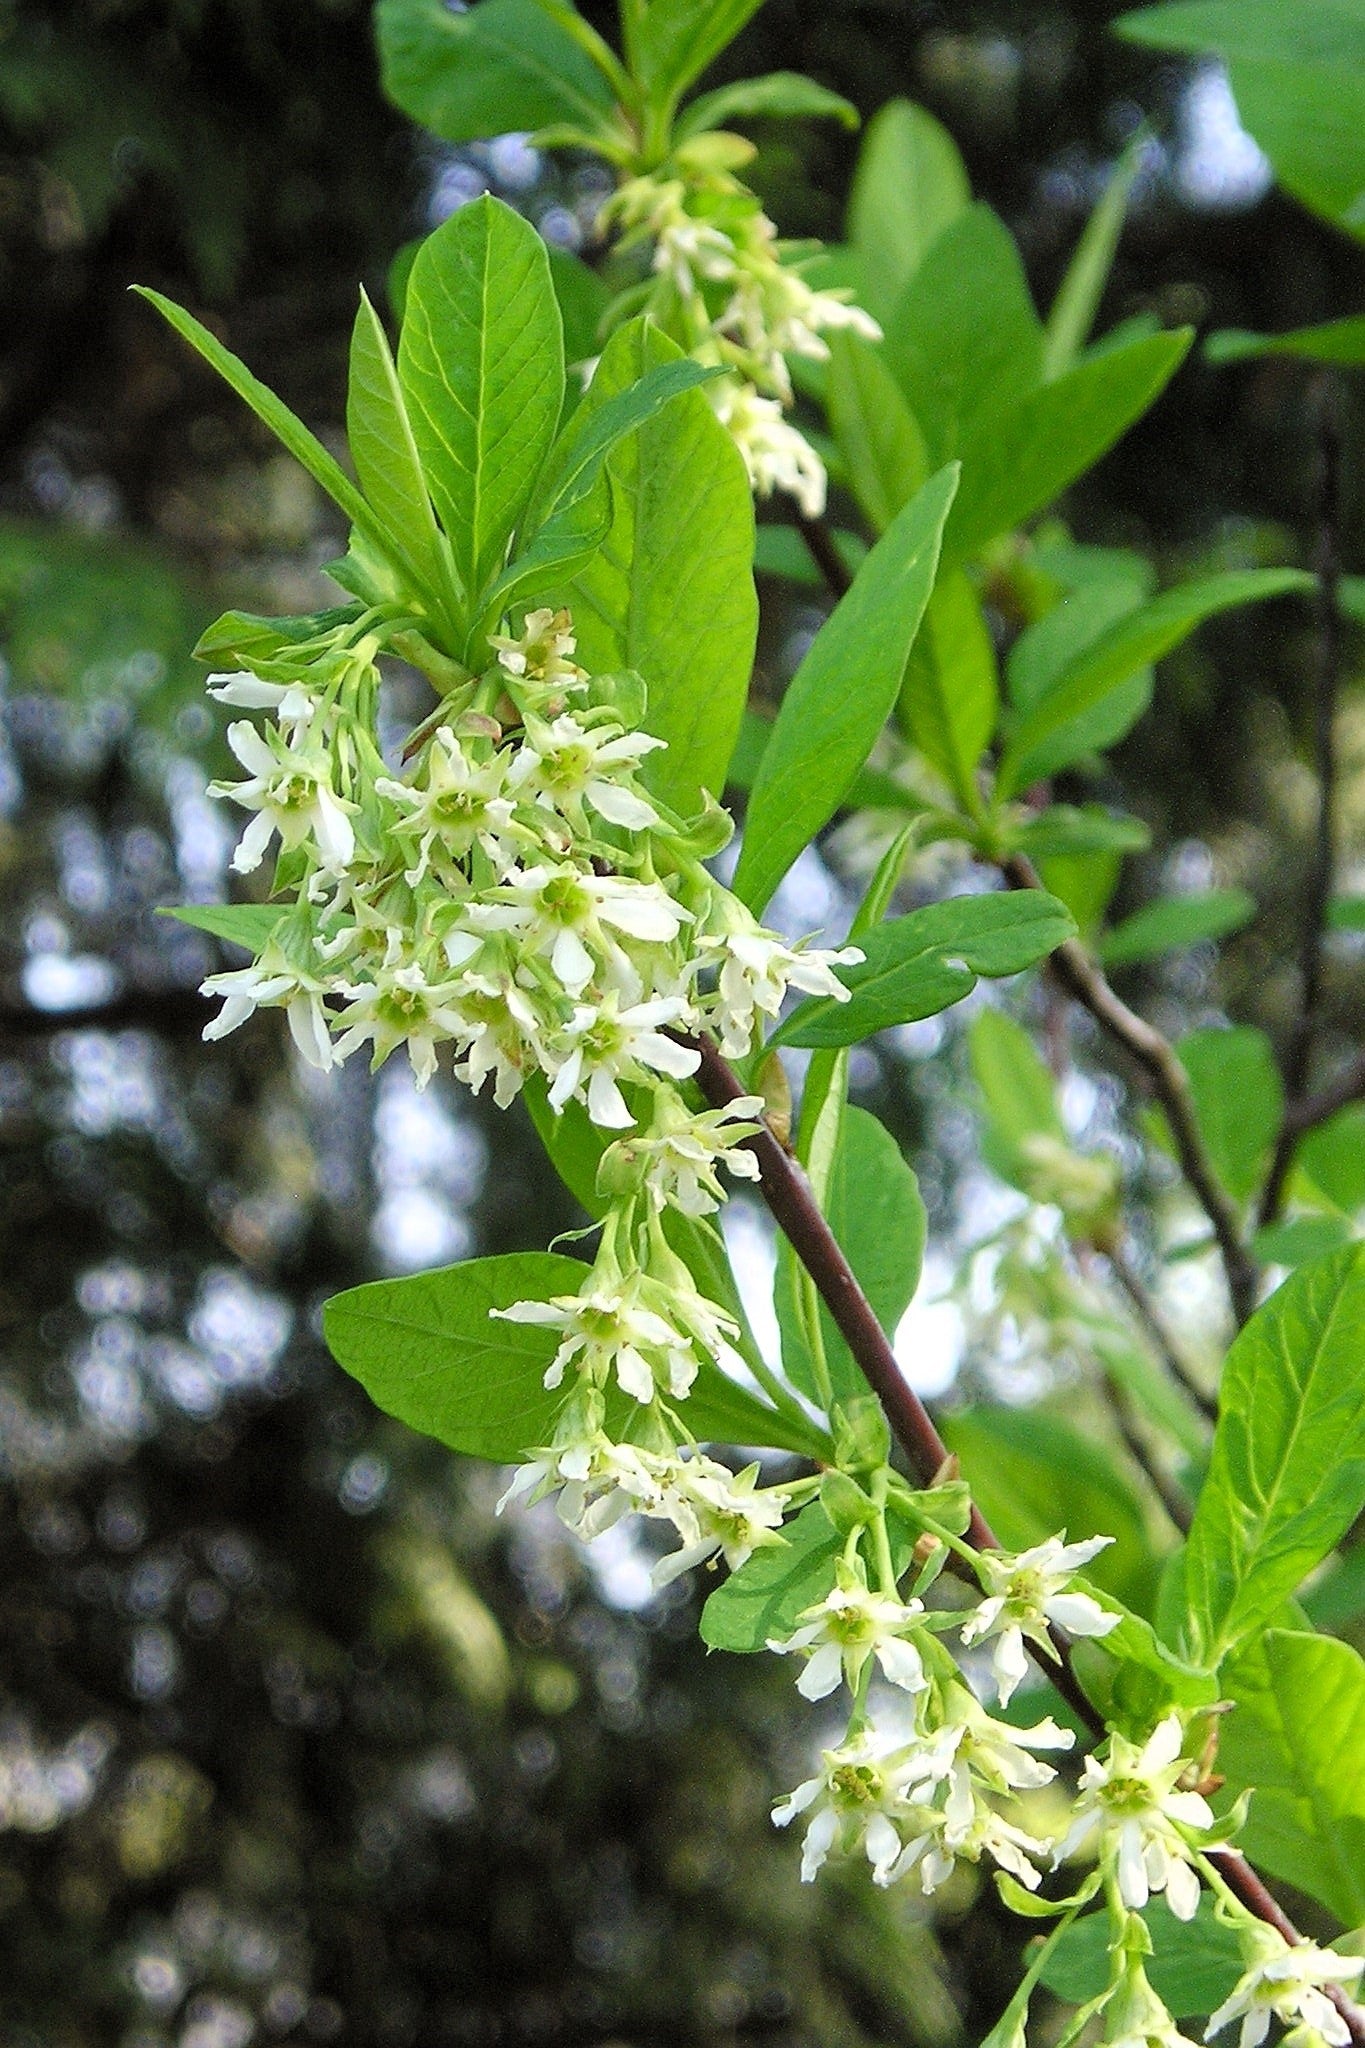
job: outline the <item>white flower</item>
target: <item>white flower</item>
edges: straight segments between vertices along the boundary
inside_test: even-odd
[[[891,1873],[891,1881],[896,1881],[918,1865],[922,1892],[929,1897],[952,1875],[958,1861],[977,1863],[986,1855],[1030,1890],[1038,1889],[1042,1876],[1034,1861],[1045,1857],[1050,1845],[1002,1817],[968,1785],[954,1784],[943,1811],[933,1814],[925,1831],[907,1844]]]
[[[418,1087],[425,1088],[437,1066],[436,1047],[461,1035],[462,1019],[452,1000],[459,994],[459,984],[446,979],[432,983],[420,962],[409,960],[378,968],[372,981],[344,985],[347,1006],[336,1021],[341,1034],[336,1043],[337,1060],[343,1060],[364,1043],[373,1045],[372,1066],[380,1066],[400,1044],[406,1046]],[[390,956],[402,960],[401,951],[395,945]]]
[[[292,849],[312,839],[323,866],[343,870],[353,858],[355,840],[347,809],[356,809],[337,797],[331,784],[332,762],[322,750],[291,749],[278,734],[263,735],[248,721],[237,721],[227,729],[228,745],[251,779],[237,784],[211,783],[210,794],[227,797],[257,814],[248,825],[230,862],[236,872],[249,873],[260,864],[271,838],[278,832],[284,849]]]
[[[689,1007],[683,998],[669,997],[623,1007],[612,990],[596,1004],[577,1005],[562,1037],[566,1048],[549,1091],[549,1102],[558,1112],[572,1096],[584,1096],[592,1122],[605,1129],[627,1129],[636,1123],[617,1085],[621,1079],[639,1078],[643,1067],[678,1080],[692,1075],[700,1064],[701,1053],[664,1036],[658,1027],[683,1021]]]
[[[209,695],[235,708],[273,711],[281,726],[292,727],[306,725],[316,712],[318,700],[302,683],[281,684],[264,680],[247,671],[210,675],[206,687]]]
[[[753,491],[762,498],[779,489],[792,495],[807,518],[818,518],[824,511],[827,486],[826,472],[820,457],[803,435],[785,419],[780,401],[761,396],[753,385],[724,377],[702,387],[723,425],[728,429],[744,461]]]
[[[643,732],[627,733],[615,722],[591,729],[566,712],[549,723],[528,723],[528,738],[513,757],[507,779],[509,789],[560,814],[585,835],[588,828],[583,813],[584,802],[606,821],[630,830],[646,830],[659,824],[658,812],[631,784],[631,775],[645,755],[667,743]]]
[[[724,914],[731,920],[729,928],[706,939],[720,965],[718,990],[711,1006],[713,1023],[720,1036],[722,1050],[727,1057],[743,1057],[752,1043],[757,1012],[775,1018],[790,986],[808,993],[847,1002],[852,991],[833,973],[834,966],[860,963],[866,957],[857,946],[831,951],[792,947],[751,921],[741,922],[733,906],[726,905]]]
[[[697,1364],[689,1340],[643,1298],[647,1284],[637,1274],[622,1282],[594,1276],[578,1295],[553,1297],[547,1302],[523,1301],[489,1312],[498,1318],[560,1330],[564,1336],[543,1381],[551,1390],[559,1386],[570,1363],[591,1383],[603,1387],[613,1370],[623,1390],[640,1403],[651,1403],[662,1385],[674,1398],[684,1398],[696,1376]]]
[[[798,1626],[787,1640],[769,1640],[767,1648],[780,1654],[808,1653],[808,1659],[797,1681],[797,1691],[812,1702],[829,1696],[843,1679],[855,1690],[868,1657],[875,1657],[888,1681],[913,1694],[928,1686],[920,1653],[910,1638],[925,1608],[920,1600],[903,1601],[871,1592],[863,1580],[841,1562],[836,1585],[824,1599],[798,1616]]]
[[[822,1753],[820,1770],[772,1808],[774,1825],[785,1828],[800,1814],[809,1813],[801,1860],[801,1880],[812,1882],[832,1850],[847,1854],[861,1845],[870,1865],[875,1883],[889,1885],[904,1847],[901,1829],[918,1817],[913,1798],[922,1781],[916,1774],[917,1745],[871,1725],[844,1744]]]
[[[543,607],[527,613],[520,635],[494,634],[489,636],[490,643],[497,651],[498,662],[507,674],[519,680],[536,682],[563,690],[579,689],[586,679],[586,672],[570,659],[577,644],[568,610]]]
[[[758,1547],[776,1543],[790,1496],[779,1486],[758,1490],[759,1466],[756,1462],[735,1474],[713,1459],[701,1455],[678,1462],[667,1485],[661,1507],[645,1510],[671,1520],[682,1538],[682,1548],[658,1561],[651,1574],[654,1585],[659,1588],[696,1566],[722,1555],[731,1572],[739,1569]]]
[[[659,1511],[663,1488],[652,1466],[657,1462],[634,1446],[614,1443],[600,1429],[541,1451],[520,1467],[496,1506],[499,1514],[514,1500],[535,1501],[557,1493],[556,1512],[567,1527],[584,1542],[591,1541],[630,1511]]]
[[[403,815],[397,829],[400,837],[417,839],[417,860],[404,874],[410,887],[417,887],[438,851],[454,862],[464,859],[476,844],[484,850],[500,876],[515,858],[516,845],[510,829],[516,804],[502,793],[507,762],[501,753],[482,763],[473,762],[451,728],[442,726],[434,734],[426,754],[420,786],[384,777],[376,778],[375,789],[398,805]]]
[[[1159,1723],[1141,1747],[1114,1732],[1106,1761],[1088,1756],[1083,1770],[1075,1821],[1055,1852],[1054,1866],[1099,1833],[1101,1856],[1113,1859],[1122,1902],[1132,1911],[1142,1911],[1152,1893],[1163,1891],[1172,1913],[1182,1921],[1194,1918],[1201,1885],[1191,1862],[1196,1851],[1189,1834],[1213,1828],[1216,1820],[1205,1798],[1196,1791],[1178,1789],[1180,1778],[1198,1767],[1182,1755],[1183,1729],[1179,1715],[1172,1712]]]
[[[1291,1946],[1272,1929],[1259,1925],[1253,1935],[1261,1954],[1245,1972],[1226,2001],[1211,2015],[1204,2037],[1206,2042],[1236,2019],[1241,2020],[1238,2048],[1260,2048],[1274,2017],[1287,2027],[1296,2024],[1333,2048],[1349,2048],[1350,2029],[1322,1987],[1355,1983],[1365,1968],[1365,1958],[1348,1956],[1302,1941]]]
[[[742,1096],[719,1109],[693,1113],[670,1091],[658,1091],[654,1122],[648,1135],[619,1139],[603,1159],[601,1185],[641,1186],[658,1211],[669,1205],[694,1218],[714,1213],[726,1198],[716,1170],[722,1164],[737,1177],[756,1182],[760,1175],[759,1161],[742,1143],[761,1129],[765,1105],[759,1096]]]
[[[962,1624],[961,1635],[964,1646],[995,1638],[992,1666],[1002,1704],[1007,1703],[1028,1670],[1023,1638],[1049,1648],[1048,1624],[1055,1623],[1077,1637],[1102,1637],[1118,1624],[1119,1616],[1108,1613],[1090,1595],[1069,1591],[1072,1575],[1115,1539],[1102,1536],[1067,1545],[1063,1534],[1016,1555],[981,1553],[977,1565],[989,1594]]]
[[[204,1040],[216,1040],[239,1028],[259,1007],[284,1007],[293,1040],[307,1063],[325,1072],[337,1061],[323,999],[329,986],[296,966],[273,940],[251,966],[208,977],[201,986],[203,995],[224,997],[223,1009],[203,1029]]]
[[[552,973],[569,996],[578,997],[592,978],[597,965],[590,944],[623,983],[640,980],[627,959],[615,966],[621,947],[603,927],[647,943],[670,943],[691,915],[658,885],[610,875],[602,876],[570,866],[544,864],[508,872],[504,885],[492,892],[489,901],[471,904],[466,920],[478,929],[517,931],[527,952],[548,954]]]

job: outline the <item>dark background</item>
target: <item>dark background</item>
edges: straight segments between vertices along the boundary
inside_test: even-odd
[[[442,155],[381,101],[366,6],[354,0],[0,0],[0,623],[6,639],[0,811],[0,2037],[15,2048],[242,2048],[250,2040],[376,2044],[772,2044],[851,2048],[978,2039],[1004,2003],[1020,1939],[965,1874],[937,1913],[838,1876],[806,1889],[766,1809],[803,1763],[810,1729],[783,1668],[700,1653],[689,1587],[647,1604],[629,1545],[587,1564],[547,1517],[496,1522],[497,1482],[379,1418],[319,1345],[319,1302],[372,1272],[534,1243],[572,1219],[519,1116],[496,1119],[439,1083],[423,1102],[399,1074],[301,1077],[273,1018],[205,1048],[197,979],[221,963],[209,941],[151,917],[152,906],[221,887],[228,830],[201,793],[221,754],[187,647],[216,608],[306,608],[339,538],[307,483],[126,287],[145,281],[192,305],[308,420],[336,436],[356,283],[380,295],[393,251],[420,228]],[[922,99],[950,125],[980,191],[1009,219],[1045,306],[1106,168],[1142,115],[1157,134],[1103,313],[1276,328],[1358,309],[1360,257],[1286,200],[1217,182],[1230,161],[1190,116],[1190,73],[1112,38],[1109,7],[771,0],[716,75],[803,68],[870,112],[895,91]],[[1170,1023],[1228,1014],[1281,1027],[1293,989],[1286,956],[1312,802],[1303,766],[1310,651],[1299,616],[1228,619],[1164,667],[1157,707],[1121,751],[1112,788],[1153,825],[1159,852],[1133,869],[1146,890],[1169,857],[1254,888],[1265,913],[1213,984],[1208,963],[1136,990]],[[1073,497],[1078,534],[1151,549],[1165,574],[1309,556],[1314,453],[1312,375],[1293,364],[1219,372],[1193,357],[1155,412]],[[766,131],[756,175],[785,233],[837,235],[857,139],[813,124]],[[868,1067],[870,1096],[912,1143],[959,1072],[951,1041],[936,1063]],[[1343,831],[1360,848],[1365,729],[1347,705]],[[583,197],[572,164],[506,194],[531,211]],[[943,1229],[953,1225],[952,1144],[923,1159]],[[474,151],[460,176],[500,180],[508,160]]]

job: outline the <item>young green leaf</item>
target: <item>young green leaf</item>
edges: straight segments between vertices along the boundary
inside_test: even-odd
[[[947,784],[968,815],[979,815],[981,804],[975,771],[994,733],[999,705],[999,686],[994,646],[976,591],[962,570],[942,574],[930,601],[921,631],[911,651],[898,703],[899,718],[907,736]]]
[[[384,530],[360,492],[323,445],[283,402],[251,373],[243,362],[225,347],[189,313],[151,288],[136,286],[132,289],[154,306],[239,395],[356,527],[366,534],[383,553],[389,552]]]
[[[1120,238],[1131,191],[1141,163],[1141,135],[1126,147],[1087,223],[1061,283],[1047,319],[1043,355],[1043,378],[1050,382],[1072,368],[1088,338],[1108,279]]]
[[[898,693],[908,655],[934,583],[941,539],[958,481],[957,466],[949,465],[923,486],[872,550],[850,589],[816,637],[787,690],[755,782],[734,887],[752,909],[761,910],[795,858],[835,812],[885,724]]]
[[[1197,1661],[1211,1665],[1273,1618],[1309,1572],[1332,1550],[1365,1503],[1365,1247],[1354,1245],[1295,1272],[1258,1311],[1231,1347],[1221,1384],[1219,1425],[1186,1548],[1184,1568],[1188,1648]]]
[[[1365,315],[1356,315],[1278,334],[1260,334],[1243,330],[1223,330],[1208,336],[1203,351],[1210,362],[1222,364],[1279,355],[1323,363],[1346,365],[1365,364]]]
[[[844,1110],[822,1206],[828,1222],[886,1333],[891,1336],[914,1294],[918,1281],[926,1234],[925,1211],[915,1177],[891,1134],[869,1113],[852,1106]],[[819,1396],[798,1305],[799,1265],[786,1238],[779,1243],[774,1299],[781,1334],[784,1369],[791,1383],[814,1400]],[[836,1399],[848,1399],[867,1393],[867,1383],[823,1304],[820,1313],[824,1350]]]
[[[310,614],[280,619],[230,611],[221,615],[204,631],[194,649],[195,657],[217,670],[250,667],[258,674],[272,680],[281,679],[272,675],[272,667],[281,660],[286,660],[299,643],[357,621],[362,614],[362,605],[354,603]]]
[[[937,465],[963,452],[979,419],[1029,395],[1041,377],[1042,334],[1014,239],[990,208],[977,203],[943,229],[915,271],[885,325],[885,357],[924,436],[930,464]]]
[[[874,529],[880,534],[929,476],[929,464],[923,436],[880,350],[847,332],[832,336],[827,381],[827,397],[830,419],[853,493]]]
[[[656,106],[672,105],[734,39],[759,6],[761,0],[648,0],[635,35],[636,70]]]
[[[841,969],[839,978],[854,992],[847,1003],[819,996],[802,1003],[773,1035],[770,1045],[836,1046],[853,1044],[877,1031],[935,1014],[970,993],[978,976],[1003,977],[1031,967],[1074,933],[1074,922],[1058,900],[1038,889],[952,897],[882,924],[860,941],[866,957],[862,963]]]
[[[963,483],[944,539],[945,559],[955,564],[973,555],[995,535],[1018,526],[1051,503],[1067,485],[1095,463],[1152,404],[1183,359],[1192,338],[1192,329],[1143,337],[1086,358],[1065,375],[1017,400],[984,409],[962,445]]]
[[[1218,1764],[1233,1790],[1255,1789],[1239,1845],[1264,1869],[1321,1902],[1349,1928],[1365,1922],[1365,1663],[1350,1644],[1311,1634],[1272,1628],[1247,1656],[1237,1658],[1225,1674],[1235,1709],[1222,1724]]]
[[[1101,743],[1094,738],[1095,724],[1135,675],[1179,645],[1203,620],[1232,607],[1313,588],[1313,578],[1292,568],[1225,573],[1200,579],[1167,591],[1146,605],[1127,610],[1074,659],[1026,711],[1012,733],[1001,764],[998,787],[1005,796],[1044,777]]]
[[[409,566],[415,582],[444,611],[451,598],[450,560],[436,521],[388,341],[368,296],[362,291],[351,342],[347,404],[347,435],[352,458],[364,493],[388,539],[389,553]]]
[[[969,1027],[968,1042],[973,1075],[981,1093],[985,1114],[982,1136],[982,1155],[1002,1179],[1030,1193],[1031,1177],[1025,1148],[1029,1140],[1040,1137],[1059,1147],[1067,1142],[1057,1097],[1057,1083],[1024,1027],[1002,1011],[982,1008]]]
[[[1143,906],[1105,934],[1099,950],[1102,963],[1108,968],[1139,963],[1193,944],[1220,938],[1245,927],[1256,916],[1256,900],[1244,889],[1221,889],[1162,899]]]
[[[285,913],[284,906],[279,904],[199,905],[165,906],[160,913],[246,950],[256,957],[263,950]]]
[[[1274,1053],[1266,1034],[1251,1027],[1207,1028],[1186,1034],[1175,1047],[1190,1079],[1197,1121],[1215,1171],[1236,1200],[1246,1200],[1254,1193],[1283,1116],[1283,1089]]]
[[[563,321],[565,357],[571,367],[596,356],[601,346],[601,323],[612,298],[610,288],[596,270],[573,253],[554,245],[547,245],[550,269]],[[570,378],[570,394],[577,379]]]
[[[1040,812],[1009,821],[1001,829],[1007,849],[1024,852],[1035,860],[1046,860],[1052,857],[1142,851],[1151,843],[1151,830],[1140,820],[1124,814],[1113,812],[1098,804],[1080,805],[1050,805]]]
[[[820,117],[833,118],[851,130],[860,124],[857,109],[847,100],[800,73],[782,71],[751,79],[741,79],[699,97],[687,106],[674,124],[674,138],[677,143],[735,120]]]
[[[564,393],[562,327],[544,243],[532,226],[500,202],[486,196],[460,209],[421,245],[409,281],[398,355],[398,373],[426,481],[472,608],[500,564],[524,513],[554,438]]]
[[[1352,1216],[1365,1205],[1365,1105],[1352,1105],[1342,1110],[1307,1135],[1296,1152],[1296,1171],[1312,1194],[1335,1207],[1345,1216]]]
[[[333,1296],[323,1311],[324,1336],[337,1362],[361,1382],[377,1405],[403,1422],[462,1453],[507,1463],[548,1442],[564,1393],[544,1389],[543,1378],[556,1349],[556,1333],[543,1327],[498,1320],[490,1313],[524,1299],[538,1300],[577,1292],[588,1270],[580,1261],[549,1253],[519,1253],[475,1260],[405,1278],[368,1283]],[[618,1424],[629,1403],[614,1395]]]
[[[458,143],[565,122],[609,133],[615,95],[600,69],[534,0],[486,0],[457,13],[440,0],[379,0],[375,20],[385,92],[404,112],[448,142]]]
[[[970,184],[957,147],[947,130],[927,111],[904,99],[894,99],[882,107],[869,124],[853,182],[849,206],[848,235],[860,257],[866,304],[880,320],[888,318],[899,296],[937,238],[970,205]]]
[[[669,744],[647,762],[646,779],[661,798],[685,816],[694,813],[705,790],[719,793],[738,733],[749,684],[757,625],[757,600],[750,571],[753,542],[752,497],[739,453],[700,392],[684,392],[615,447],[608,460],[613,506],[609,530],[574,582],[572,596],[580,659],[602,673],[633,667],[648,678],[646,725]],[[611,337],[580,411],[590,417],[640,388],[637,381],[687,369],[673,343],[648,324],[634,321]]]

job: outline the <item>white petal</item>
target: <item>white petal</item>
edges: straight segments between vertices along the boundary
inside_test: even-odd
[[[1182,1861],[1174,1861],[1168,1870],[1165,1888],[1165,1896],[1171,1911],[1177,1919],[1187,1922],[1193,1919],[1199,1905],[1200,1885],[1197,1874],[1189,1864]]]
[[[572,995],[577,995],[589,983],[593,970],[593,960],[576,931],[566,927],[557,932],[551,955],[551,962],[554,973],[564,988]]]
[[[1027,1676],[1028,1664],[1021,1631],[1017,1628],[1010,1627],[1001,1632],[992,1659],[992,1670],[997,1683],[1001,1704],[1007,1704],[1020,1683]]]
[[[1118,1863],[1118,1879],[1120,1894],[1124,1904],[1132,1911],[1141,1911],[1148,1901],[1150,1890],[1145,1862],[1141,1830],[1136,1822],[1128,1821],[1120,1829]]]
[[[584,791],[587,800],[598,813],[608,821],[629,829],[646,829],[659,824],[658,815],[654,808],[640,797],[619,786],[600,780],[591,780]]]
[[[837,1834],[838,1818],[833,1808],[826,1806],[817,1811],[807,1830],[802,1851],[801,1874],[803,1883],[812,1881],[822,1866]]]
[[[837,1688],[842,1678],[842,1660],[840,1648],[836,1643],[825,1643],[814,1652],[797,1681],[797,1690],[806,1700],[815,1701],[825,1698]]]
[[[633,1055],[644,1064],[673,1078],[687,1078],[696,1072],[701,1062],[701,1051],[680,1045],[654,1032],[643,1032],[632,1047]]]
[[[228,726],[226,735],[229,747],[242,766],[255,776],[274,776],[279,766],[273,753],[254,725],[247,721],[238,721]]]
[[[614,1129],[633,1128],[635,1121],[627,1106],[614,1077],[604,1069],[598,1069],[591,1075],[588,1085],[588,1107],[591,1120],[601,1128]]]
[[[1045,1616],[1075,1636],[1095,1638],[1106,1635],[1117,1626],[1121,1617],[1105,1611],[1091,1596],[1078,1593],[1061,1593],[1044,1602]]]
[[[910,1692],[925,1690],[927,1683],[919,1653],[912,1643],[898,1638],[888,1638],[877,1645],[876,1655],[885,1675],[890,1682]]]
[[[274,822],[267,812],[261,811],[251,818],[246,827],[231,860],[233,871],[244,874],[252,872],[259,866],[275,830]]]

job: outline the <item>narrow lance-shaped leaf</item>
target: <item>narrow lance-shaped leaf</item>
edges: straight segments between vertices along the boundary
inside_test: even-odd
[[[817,996],[800,1005],[772,1036],[769,1045],[834,1046],[852,1044],[877,1031],[939,1012],[972,991],[978,974],[995,977],[1017,973],[1039,961],[1075,932],[1074,920],[1058,900],[1038,889],[951,898],[882,924],[861,940],[865,961],[837,970],[853,994],[848,1002]]]
[[[262,951],[285,914],[285,905],[277,904],[223,904],[168,906],[159,913],[258,955]]]
[[[1105,967],[1135,964],[1185,946],[1225,936],[1247,925],[1257,913],[1255,899],[1242,889],[1226,889],[1162,899],[1143,906],[1104,935],[1099,954]]]
[[[703,95],[688,105],[673,126],[675,141],[682,141],[736,119],[791,117],[833,118],[849,129],[859,126],[859,114],[851,102],[801,73],[781,71],[750,79],[739,80]]]
[[[1129,143],[1088,221],[1059,288],[1046,324],[1043,358],[1043,378],[1049,382],[1071,368],[1090,334],[1116,253],[1132,188],[1141,164],[1142,136]]]
[[[242,398],[350,520],[387,556],[391,551],[383,527],[358,490],[328,451],[290,409],[189,313],[149,287],[134,287],[140,296],[148,300]]]
[[[885,724],[898,693],[907,658],[934,583],[942,534],[959,480],[957,466],[951,464],[922,487],[871,552],[850,589],[820,631],[787,690],[754,784],[734,887],[751,908],[761,909],[795,858],[835,812]]]
[[[398,357],[400,381],[423,471],[472,609],[505,556],[507,546],[525,511],[556,432],[564,391],[562,327],[544,243],[531,225],[492,197],[484,197],[461,209],[422,244],[409,277]]]
[[[690,86],[737,35],[756,10],[761,0],[649,0],[636,39],[638,72],[656,103],[673,101]]]
[[[1256,1191],[1283,1116],[1283,1088],[1273,1048],[1266,1034],[1255,1027],[1207,1027],[1185,1034],[1175,1048],[1189,1077],[1196,1119],[1215,1172],[1236,1200],[1246,1200]]]
[[[929,112],[909,101],[896,98],[881,108],[869,124],[854,177],[849,206],[848,233],[861,261],[866,304],[884,320],[935,240],[970,205],[970,187],[960,155],[950,133]]]
[[[930,469],[923,436],[879,348],[846,331],[831,337],[827,389],[830,419],[854,495],[876,532],[884,532],[896,514],[923,484]]]
[[[1257,1312],[1232,1346],[1223,1374],[1218,1428],[1185,1553],[1184,1578],[1190,1654],[1210,1666],[1269,1620],[1343,1535],[1365,1502],[1365,1246],[1353,1245],[1293,1274]]]
[[[965,574],[958,569],[941,576],[929,605],[921,632],[911,652],[899,699],[899,717],[908,737],[943,778],[968,815],[979,814],[981,803],[975,772],[995,729],[1000,699],[995,650],[979,599]]]
[[[368,296],[362,291],[351,342],[347,404],[347,431],[350,450],[362,488],[389,540],[390,552],[410,565],[417,582],[441,605],[450,592],[450,564],[435,517],[389,344]]]

